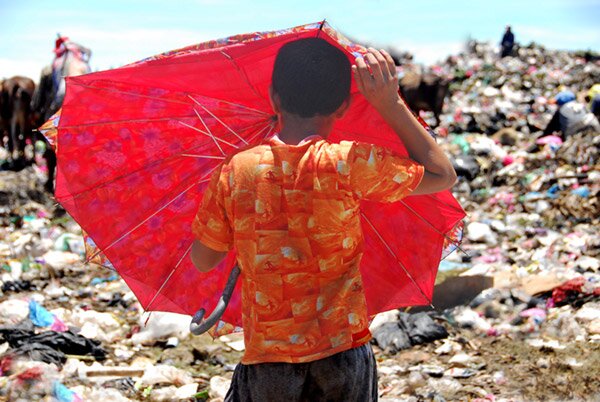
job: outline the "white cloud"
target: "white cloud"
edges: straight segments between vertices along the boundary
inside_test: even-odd
[[[410,39],[406,39],[388,42],[383,42],[372,37],[360,36],[355,37],[350,37],[350,39],[362,44],[377,47],[390,48],[399,52],[409,51],[414,57],[415,62],[430,65],[445,59],[450,55],[457,54],[465,49],[466,40],[450,40],[420,41],[419,42]]]
[[[45,59],[41,59],[17,60],[4,58],[0,58],[0,78],[9,78],[18,75],[29,77],[35,81],[39,81],[39,77],[42,69],[45,64]]]
[[[532,41],[546,45],[551,44],[550,48],[558,48],[576,50],[583,50],[589,48],[597,50],[600,42],[600,31],[596,29],[592,29],[572,28],[568,30],[535,26],[531,26],[523,25],[512,28],[516,35],[516,39],[521,42],[525,43]]]
[[[118,67],[153,55],[220,37],[219,32],[208,32],[200,30],[128,28],[107,30],[99,28],[82,26],[66,26],[61,28],[61,33],[67,36],[76,42],[92,50],[92,56],[90,62],[93,71]],[[24,75],[32,78],[37,81],[42,68],[52,61],[52,57],[53,36],[44,35],[52,40],[39,41],[40,33],[30,34],[21,38],[22,46],[29,51],[13,54],[11,58],[4,57],[0,58],[0,77],[7,77],[17,75]]]
[[[106,31],[100,29],[80,27],[68,29],[74,33],[69,36],[77,42],[91,49],[92,53],[91,65],[95,69],[103,69],[121,66],[152,55],[198,43],[215,38],[214,34],[200,31],[167,29],[129,29]]]
[[[450,55],[454,55],[464,50],[465,42],[463,41],[451,41],[445,42],[441,41],[418,43],[407,41],[393,43],[392,47],[400,51],[407,51],[413,54],[414,60],[418,63],[422,63],[428,65],[444,60]]]

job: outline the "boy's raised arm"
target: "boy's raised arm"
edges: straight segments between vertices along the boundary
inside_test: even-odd
[[[394,62],[388,53],[370,48],[365,58],[356,58],[356,64],[352,68],[359,90],[397,134],[405,146],[409,154],[410,158],[423,165],[425,172],[421,182],[412,194],[427,194],[437,192],[451,188],[456,181],[456,174],[450,161],[434,140],[413,115],[398,94],[398,84]]]

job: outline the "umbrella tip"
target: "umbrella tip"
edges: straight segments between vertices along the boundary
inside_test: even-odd
[[[321,23],[320,26],[319,30],[320,29],[321,31],[323,27],[326,22],[326,18],[324,18]]]
[[[471,258],[472,256],[459,245],[456,245],[457,249],[467,256],[467,257]]]
[[[320,24],[319,29],[317,32],[317,33],[316,37],[318,38],[323,28],[325,23],[326,23],[326,19],[323,19]]]
[[[144,310],[144,313],[148,313],[148,315],[144,323],[144,327],[146,327],[151,316],[152,312],[148,312],[147,310]]]

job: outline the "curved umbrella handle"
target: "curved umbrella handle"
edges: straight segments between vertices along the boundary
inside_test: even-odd
[[[219,299],[217,305],[211,314],[203,321],[202,321],[206,312],[204,308],[199,309],[194,316],[190,324],[190,332],[195,335],[199,335],[205,332],[213,326],[223,315],[232,295],[240,273],[239,267],[236,264],[231,271],[222,295]]]

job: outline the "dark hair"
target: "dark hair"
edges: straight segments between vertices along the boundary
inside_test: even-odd
[[[317,38],[306,38],[286,43],[279,51],[275,60],[272,78],[272,86],[275,93],[280,97],[282,110],[306,118],[318,115],[329,115],[335,112],[349,96],[351,79],[351,68],[349,60],[343,51],[323,39]]]

